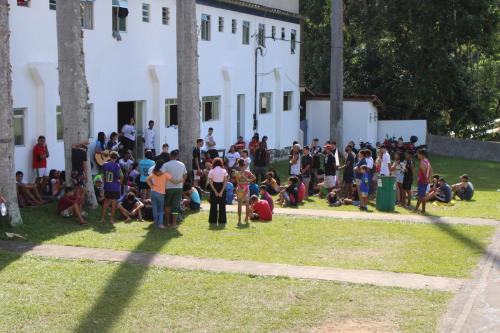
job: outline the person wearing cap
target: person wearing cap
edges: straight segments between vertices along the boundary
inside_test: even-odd
[[[325,157],[324,161],[325,181],[325,185],[328,189],[328,191],[335,187],[336,181],[336,172],[337,166],[335,156],[333,153],[333,148],[332,144],[326,144],[324,147],[324,151]]]
[[[461,200],[465,200],[467,201],[471,200],[474,194],[474,188],[473,184],[469,181],[469,177],[467,174],[463,174],[460,178],[460,183],[454,184],[452,187],[453,193],[453,197],[458,196]]]

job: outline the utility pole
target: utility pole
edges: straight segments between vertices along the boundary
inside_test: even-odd
[[[330,90],[330,139],[336,141],[339,148],[343,150],[343,66],[343,0],[332,0],[331,27],[331,47]]]

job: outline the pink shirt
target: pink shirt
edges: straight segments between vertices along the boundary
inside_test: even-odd
[[[224,181],[228,175],[227,171],[225,169],[218,166],[209,171],[208,178],[210,179],[215,183],[220,183],[224,182]]]

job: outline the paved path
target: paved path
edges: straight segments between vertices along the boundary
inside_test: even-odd
[[[450,224],[461,224],[481,226],[495,226],[500,224],[500,222],[494,219],[476,218],[446,217],[427,216],[415,214],[411,215],[410,214],[406,215],[393,213],[376,213],[356,212],[335,210],[335,207],[330,210],[296,208],[280,208],[276,207],[273,214],[284,215],[316,217],[327,217],[337,219],[352,219],[375,220],[395,221],[415,223],[424,223],[431,224],[435,223]],[[228,212],[237,212],[237,205],[227,205],[226,208]],[[203,203],[202,206],[204,210],[209,210],[209,203]]]
[[[368,270],[340,269],[336,268],[309,266],[297,266],[293,265],[217,259],[208,259],[180,256],[162,255],[150,253],[121,251],[114,250],[54,245],[40,245],[11,241],[0,241],[0,250],[2,250],[36,256],[66,259],[87,259],[103,261],[122,262],[143,265],[150,265],[177,269],[198,270],[229,273],[238,273],[265,276],[276,276],[303,279],[325,280],[361,284],[368,284],[387,287],[398,287],[412,289],[428,289],[454,292],[458,291],[465,281],[461,279],[438,277],[415,274],[387,272]]]
[[[466,283],[450,304],[447,313],[442,319],[440,327],[440,332],[445,333],[500,332],[500,227],[497,231],[492,242],[487,251],[487,255],[483,257],[474,275],[474,279]]]

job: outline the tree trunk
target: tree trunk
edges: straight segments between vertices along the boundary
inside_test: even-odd
[[[192,149],[196,141],[200,136],[200,110],[197,43],[198,43],[196,15],[196,0],[177,0],[176,4],[177,50],[177,74],[178,120],[179,124],[178,129],[179,155],[180,160],[186,163],[186,167],[191,170]]]
[[[9,7],[8,0],[0,0],[0,195],[4,196],[7,201],[7,205],[11,226],[17,226],[22,224],[22,219],[18,205],[17,192],[15,180],[14,159],[13,122],[12,78],[11,73],[9,40],[10,36],[9,23]]]
[[[85,72],[85,62],[83,48],[83,34],[81,26],[81,10],[80,0],[66,0],[57,2],[56,18],[57,24],[58,54],[59,76],[59,91],[62,113],[66,179],[67,184],[71,184],[71,157],[72,145],[89,139],[88,126],[88,87]],[[97,208],[97,202],[93,188],[92,177],[90,170],[90,159],[87,155],[87,167],[86,196],[88,204],[92,208]]]
[[[339,149],[343,149],[343,64],[343,0],[332,0],[331,33],[332,34],[331,38],[332,42],[331,47],[331,68],[330,91],[330,139],[337,141]]]

